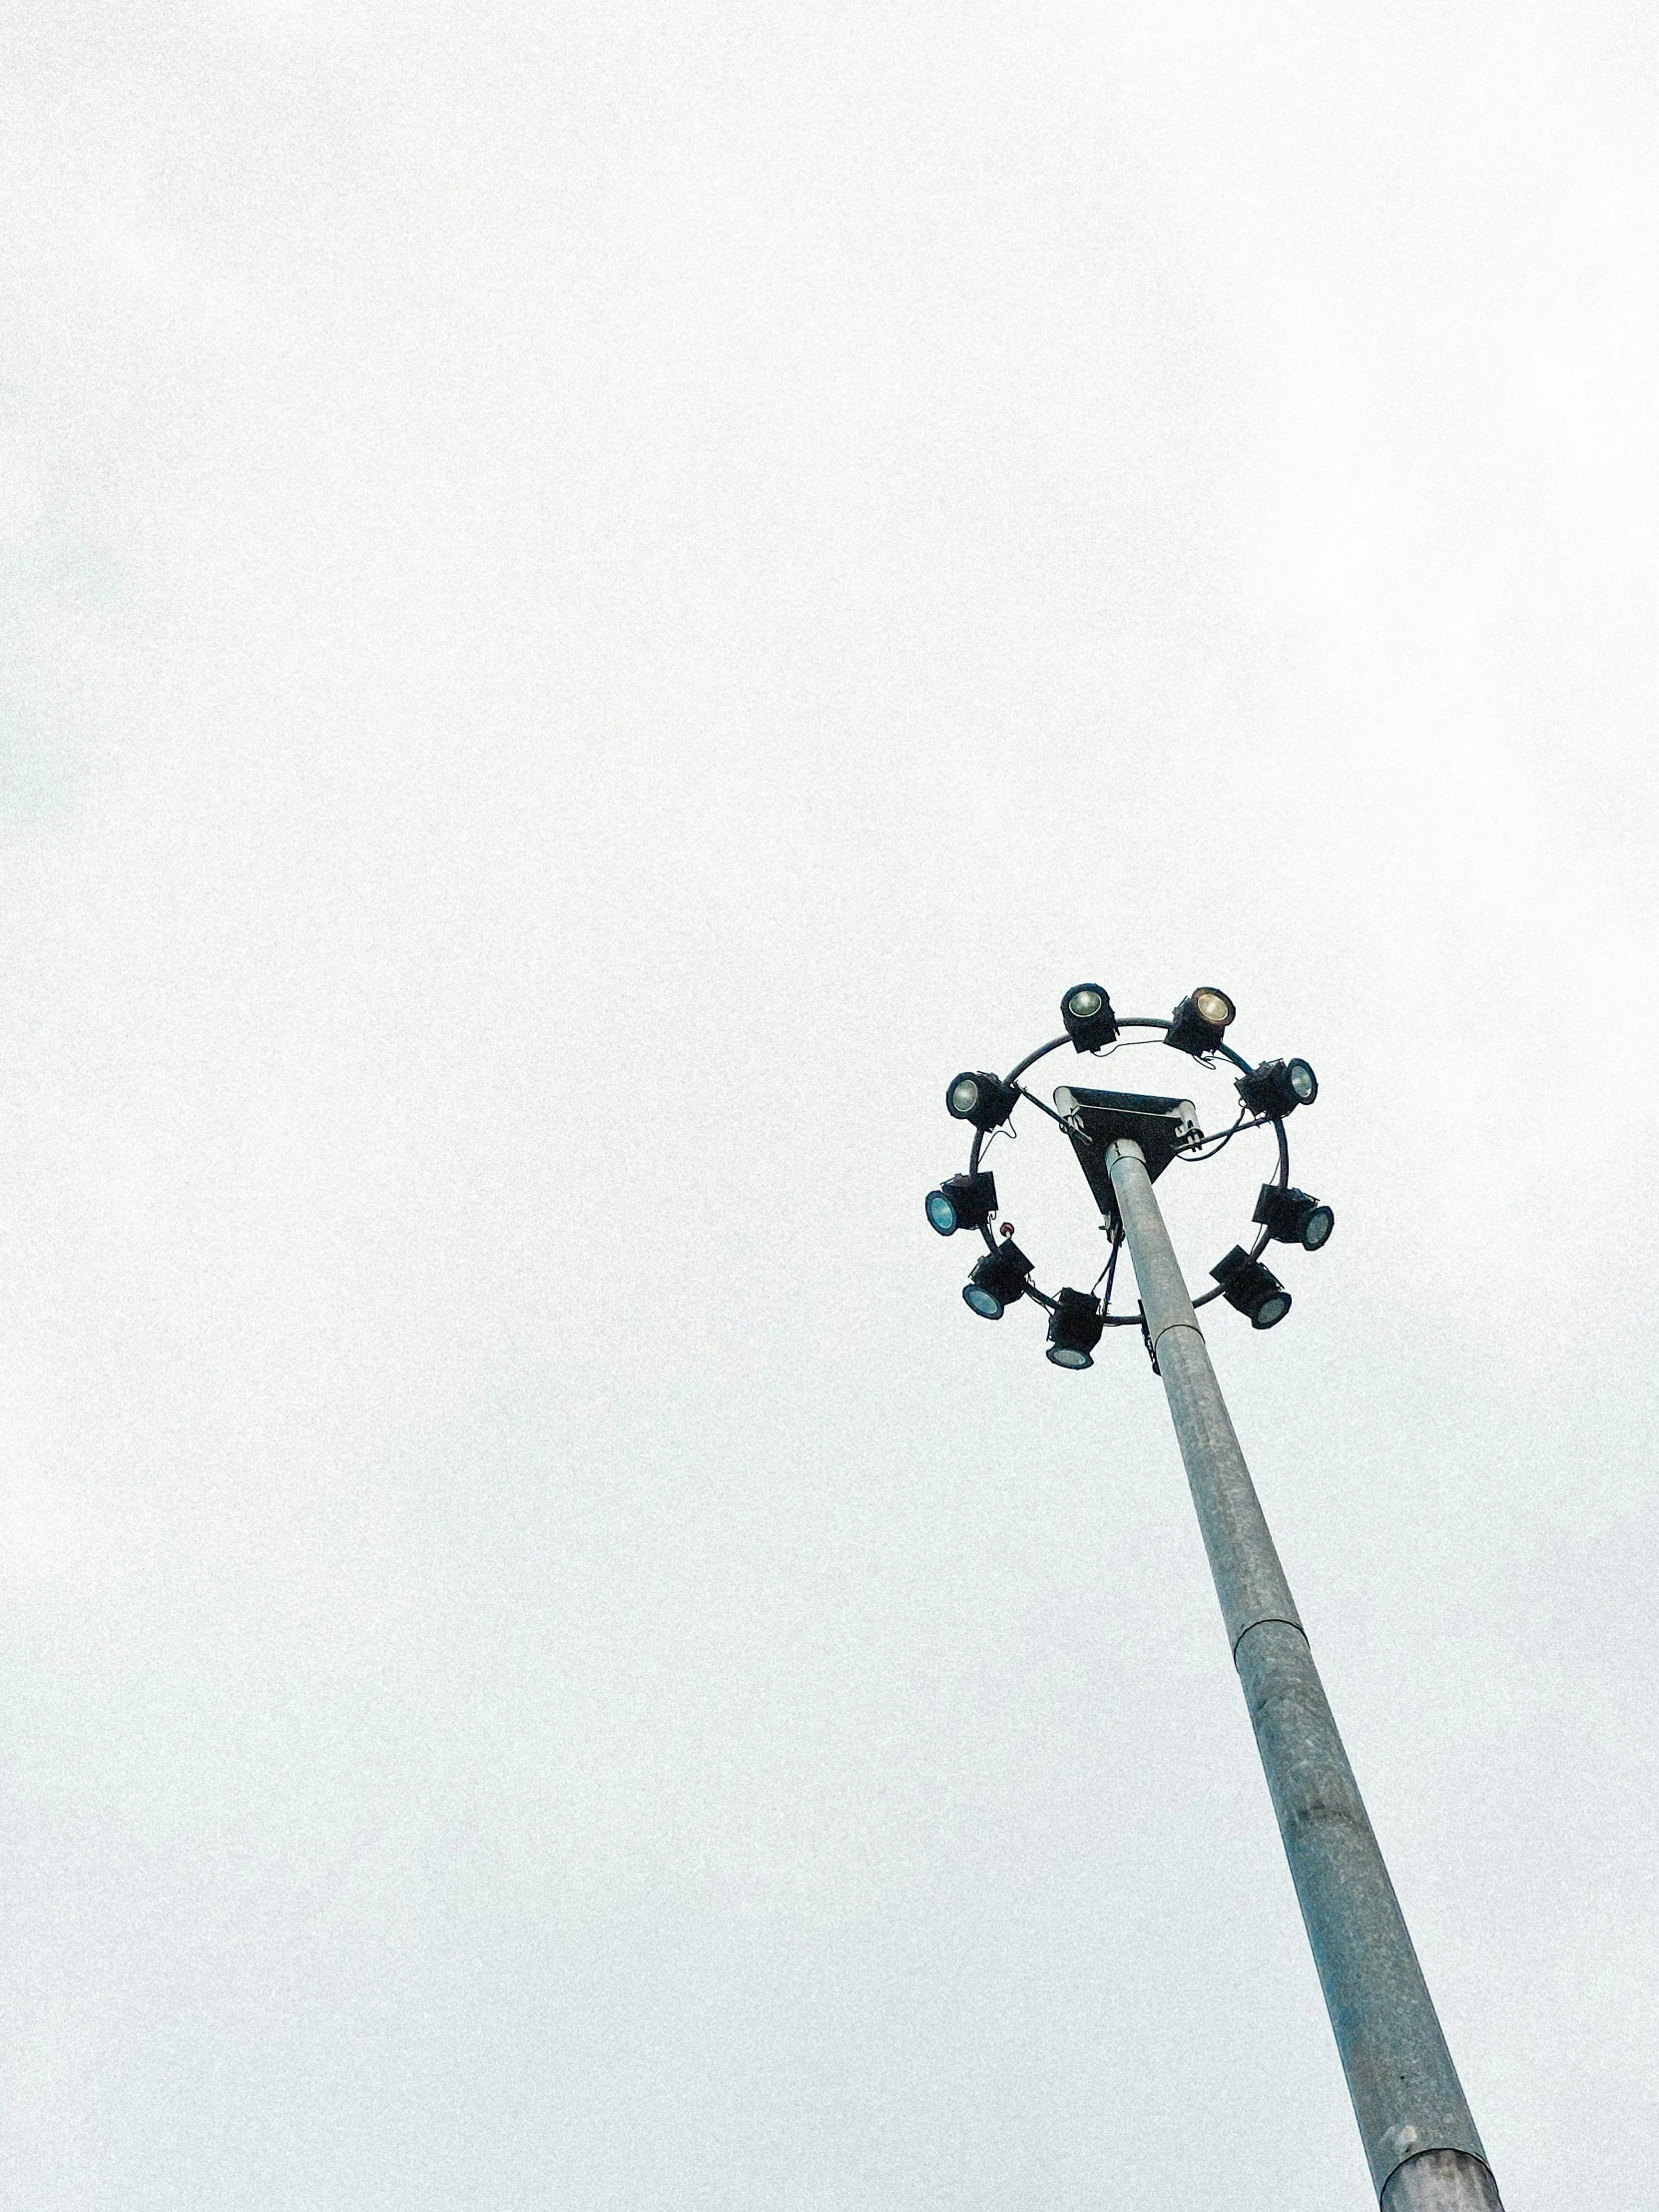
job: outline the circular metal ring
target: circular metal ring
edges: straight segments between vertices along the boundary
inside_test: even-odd
[[[1051,1052],[1073,1041],[1064,1034],[1037,1047],[1017,1063],[1003,1080],[1011,1087],[1032,1067]],[[1275,1130],[1279,1156],[1277,1186],[1282,1189],[1289,1188],[1289,1153],[1283,1113],[1263,1118]],[[1207,1065],[1218,1055],[1227,1058],[1248,1077],[1256,1072],[1256,1066],[1227,1043],[1219,1041],[1208,1056],[1193,1055]],[[1159,1017],[1117,1017],[1117,1027],[1161,1030],[1167,1034],[1173,1020]],[[969,1154],[968,1173],[977,1173],[983,1147],[990,1132],[975,1128]],[[1137,1315],[1103,1315],[1106,1327],[1139,1327],[1142,1318]],[[1269,1229],[1262,1227],[1247,1256],[1253,1263],[1258,1260],[1270,1241]],[[1046,1310],[1053,1311],[1057,1302],[1028,1281],[1025,1293]],[[1223,1287],[1219,1285],[1192,1301],[1195,1310],[1223,1296]],[[979,1227],[986,1249],[993,1253],[999,1249],[988,1220]]]

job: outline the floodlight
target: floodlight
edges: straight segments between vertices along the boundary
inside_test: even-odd
[[[1227,1302],[1250,1319],[1256,1330],[1273,1328],[1289,1311],[1293,1301],[1278,1280],[1266,1267],[1252,1260],[1242,1247],[1236,1247],[1209,1272],[1220,1286]]]
[[[1062,1019],[1066,1031],[1078,1052],[1091,1051],[1115,1041],[1118,1035],[1117,1021],[1103,985],[1084,982],[1067,991],[1061,1002]]]
[[[1269,1183],[1262,1186],[1253,1217],[1255,1222],[1266,1228],[1274,1241],[1300,1244],[1310,1251],[1320,1250],[1328,1240],[1334,1228],[1334,1213],[1331,1207],[1321,1203],[1306,1192]]]
[[[1067,1288],[1060,1291],[1049,1325],[1047,1358],[1052,1363],[1067,1370],[1081,1370],[1093,1366],[1092,1354],[1103,1332],[1104,1322],[1100,1306],[1092,1295]]]
[[[1309,1063],[1301,1059],[1266,1061],[1252,1073],[1238,1080],[1235,1086],[1244,1104],[1253,1114],[1281,1117],[1301,1104],[1312,1103],[1319,1093],[1318,1079]]]
[[[1000,1319],[1006,1307],[1024,1295],[1032,1264],[1009,1239],[975,1265],[962,1296],[973,1312],[986,1319]]]
[[[927,1220],[937,1233],[946,1237],[959,1229],[977,1229],[986,1224],[998,1208],[994,1179],[987,1170],[974,1174],[962,1173],[946,1179],[939,1188],[929,1193],[925,1203]]]
[[[1236,1009],[1233,1001],[1223,991],[1208,986],[1198,988],[1181,1001],[1175,1008],[1165,1042],[1196,1057],[1211,1053],[1221,1042],[1224,1031],[1235,1018]]]
[[[969,1071],[957,1075],[947,1087],[946,1100],[948,1110],[953,1117],[965,1120],[981,1131],[987,1131],[1007,1121],[1019,1096],[1016,1088],[990,1073]]]

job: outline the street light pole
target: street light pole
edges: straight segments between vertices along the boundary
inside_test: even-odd
[[[1312,1657],[1306,1636],[1222,1397],[1139,1144],[1120,1138],[1106,1152],[1111,1183],[1134,1268],[1151,1349],[1164,1384],[1218,1593],[1382,2212],[1502,2212],[1498,2193]]]

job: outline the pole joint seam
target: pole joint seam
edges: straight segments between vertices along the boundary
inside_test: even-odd
[[[1480,2166],[1491,2182],[1494,2200],[1497,2195],[1497,2184],[1489,2164],[1485,2158],[1461,2144],[1415,2144],[1386,2171],[1378,2187],[1380,2208],[1393,2177],[1416,2158],[1448,2152],[1467,2159],[1472,2163]]]
[[[1203,1343],[1203,1332],[1195,1320],[1184,1320],[1178,1319],[1163,1324],[1159,1329],[1148,1331],[1154,1352],[1165,1336],[1179,1329],[1189,1329]]]
[[[1302,1636],[1304,1643],[1308,1643],[1306,1630],[1300,1620],[1286,1615],[1269,1614],[1257,1617],[1249,1621],[1233,1641],[1232,1650],[1235,1662],[1244,1640],[1259,1627],[1276,1624],[1289,1626]]]

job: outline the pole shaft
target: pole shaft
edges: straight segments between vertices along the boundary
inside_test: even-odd
[[[1138,1145],[1122,1139],[1108,1149],[1109,1168],[1145,1314],[1229,1635],[1375,2185],[1385,2212],[1501,2212],[1498,2195],[1221,1392]]]

